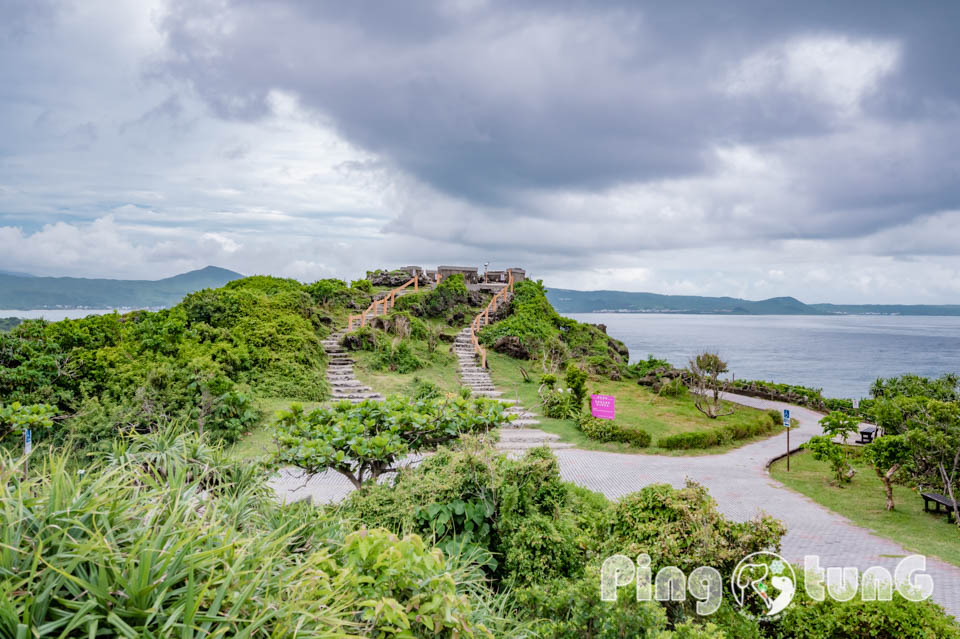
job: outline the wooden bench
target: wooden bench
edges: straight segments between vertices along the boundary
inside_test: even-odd
[[[937,513],[941,512],[941,505],[946,507],[946,513],[957,512],[957,504],[945,496],[937,493],[921,493],[921,496],[924,500],[924,508],[925,512],[929,512],[929,503],[931,502],[935,503],[936,507],[933,512]]]
[[[877,428],[874,426],[867,426],[860,430],[861,439],[856,442],[862,444],[868,444],[873,441],[877,431]]]

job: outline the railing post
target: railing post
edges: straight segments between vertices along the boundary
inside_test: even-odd
[[[414,285],[415,291],[418,291],[418,283],[419,279],[417,275],[415,273],[414,280]]]

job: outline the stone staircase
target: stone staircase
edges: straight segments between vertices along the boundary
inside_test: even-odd
[[[337,401],[347,400],[356,403],[369,399],[380,401],[385,400],[384,396],[356,379],[353,368],[355,362],[340,345],[340,340],[347,331],[343,329],[330,335],[321,343],[328,356],[326,378],[332,389],[332,400]]]
[[[558,441],[560,436],[533,427],[540,423],[535,414],[527,410],[515,400],[502,398],[503,393],[497,390],[487,370],[478,365],[471,340],[470,327],[466,327],[457,335],[453,344],[453,350],[458,359],[461,381],[472,390],[474,396],[494,398],[509,406],[505,409],[512,419],[509,428],[501,428],[497,449],[512,455],[519,455],[528,449],[546,445],[552,449],[572,448],[573,444]]]

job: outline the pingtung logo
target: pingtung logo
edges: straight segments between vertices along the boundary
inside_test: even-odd
[[[793,600],[797,585],[797,578],[792,566],[779,555],[771,552],[761,551],[746,556],[736,566],[731,576],[731,589],[735,601],[741,613],[752,618],[766,620],[777,618]]]

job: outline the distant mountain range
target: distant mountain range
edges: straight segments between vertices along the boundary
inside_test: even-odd
[[[61,277],[36,277],[31,275],[0,272],[0,309],[20,310],[43,309],[96,308],[154,308],[174,305],[189,293],[206,288],[220,287],[233,280],[244,277],[240,274],[223,268],[209,266],[161,280],[126,280]]]
[[[583,291],[564,289],[548,289],[548,299],[559,313],[622,312],[645,313],[735,314],[744,315],[801,315],[864,314],[932,316],[937,315],[960,316],[960,305],[858,305],[806,304],[792,297],[779,297],[756,301],[727,297],[688,296],[602,290],[596,291]]]

